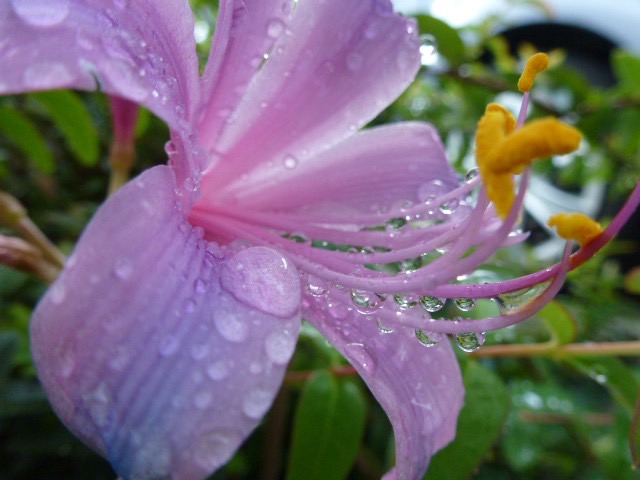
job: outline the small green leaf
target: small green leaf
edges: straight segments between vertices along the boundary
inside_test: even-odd
[[[640,88],[640,57],[634,55],[628,52],[621,50],[617,50],[612,56],[612,64],[614,72],[618,80],[619,85],[624,92],[631,95],[637,95]]]
[[[438,43],[438,52],[448,60],[452,67],[456,67],[463,63],[465,59],[465,49],[464,44],[457,31],[446,23],[434,17],[426,15],[418,15],[417,20],[421,34],[425,34],[432,35]]]
[[[624,288],[628,293],[633,294],[640,295],[640,267],[636,267],[630,271],[625,275],[624,280]]]
[[[638,389],[638,383],[631,369],[617,358],[611,357],[599,357],[595,358],[575,358],[568,361],[580,371],[607,388],[612,396],[619,404],[623,406],[628,413],[632,413],[635,408]]]
[[[573,342],[577,335],[577,327],[575,319],[569,310],[557,301],[552,301],[538,313],[551,335],[551,341],[558,345],[561,345]]]
[[[507,389],[497,375],[477,362],[469,361],[464,370],[464,382],[466,390],[465,404],[458,419],[456,439],[433,457],[425,480],[460,480],[468,478],[480,464],[499,436],[507,415],[509,402]]]
[[[81,164],[88,166],[96,165],[99,158],[99,142],[97,129],[87,108],[78,95],[70,91],[51,91],[31,94],[45,109],[64,137],[69,148]]]
[[[29,118],[19,111],[4,107],[0,107],[0,132],[6,137],[33,162],[36,167],[41,171],[48,174],[54,173],[55,165],[54,158],[49,150],[45,140],[38,130],[36,126]]]
[[[350,380],[336,379],[328,371],[320,371],[307,381],[300,398],[296,413],[287,476],[287,480],[338,480],[346,478],[353,465],[362,441],[366,412],[366,404],[363,394],[358,386]]]

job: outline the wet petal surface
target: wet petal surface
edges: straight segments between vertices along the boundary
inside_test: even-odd
[[[103,206],[83,235],[67,267],[38,306],[32,322],[33,351],[40,378],[57,413],[72,431],[109,460],[124,479],[145,478],[201,479],[227,461],[268,410],[279,387],[298,335],[300,290],[297,270],[275,251],[262,247],[221,247],[203,240],[202,230],[187,223],[175,197],[175,175],[166,167],[156,167],[134,180]],[[238,265],[245,266],[248,277],[237,273]]]

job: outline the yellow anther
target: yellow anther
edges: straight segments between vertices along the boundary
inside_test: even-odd
[[[561,213],[551,217],[547,223],[549,227],[556,228],[558,235],[562,238],[568,240],[575,240],[582,246],[587,244],[598,236],[602,231],[600,224],[582,213]]]
[[[583,136],[577,129],[554,118],[535,120],[515,131],[516,121],[512,114],[498,104],[490,104],[478,125],[476,136],[476,153],[477,161],[487,192],[488,198],[493,202],[499,217],[506,218],[515,198],[515,183],[511,175],[521,174],[534,160],[551,156],[569,153],[577,149]]]
[[[519,174],[535,160],[556,155],[563,155],[574,151],[578,148],[583,135],[575,128],[554,118],[550,117],[531,121],[505,138],[491,149],[485,161],[490,165],[490,169],[496,173],[508,173]]]
[[[549,56],[544,53],[537,53],[529,59],[521,76],[518,83],[518,88],[522,93],[528,92],[532,89],[536,76],[548,68],[549,64]]]

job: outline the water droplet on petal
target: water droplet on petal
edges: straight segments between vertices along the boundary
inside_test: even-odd
[[[284,167],[288,169],[294,169],[298,164],[298,159],[294,156],[292,155],[288,155],[284,158],[283,163]]]
[[[245,414],[249,417],[255,419],[260,419],[267,411],[271,405],[273,398],[272,394],[266,390],[256,389],[248,393],[244,398],[242,407]]]
[[[375,293],[367,291],[354,289],[351,292],[351,297],[357,311],[361,313],[366,314],[372,313],[377,310],[381,302],[379,297]]]
[[[201,467],[208,472],[216,470],[221,465],[227,462],[235,452],[244,437],[236,432],[228,430],[216,430],[201,436],[196,444],[194,452],[194,461]]]
[[[328,284],[319,278],[313,275],[309,275],[307,281],[307,289],[312,296],[316,297],[320,297],[326,294],[329,289]]]
[[[72,350],[67,349],[60,357],[60,373],[62,377],[66,378],[70,377],[73,372],[75,368],[75,356]]]
[[[227,366],[225,362],[220,360],[213,363],[208,366],[206,372],[208,377],[212,380],[217,381],[222,380],[228,376],[229,371]]]
[[[377,322],[377,326],[379,330],[382,334],[387,334],[394,333],[395,330],[392,328],[386,326],[382,323],[380,319],[377,319],[376,322]]]
[[[427,311],[432,313],[441,310],[444,306],[446,302],[446,298],[440,298],[432,296],[422,296],[420,299],[420,303],[423,308]]]
[[[415,335],[419,342],[423,345],[427,347],[432,347],[438,344],[438,342],[430,337],[427,333],[422,330],[418,329],[415,330]]]
[[[99,428],[103,428],[108,424],[111,408],[111,397],[107,386],[105,383],[101,383],[98,387],[89,393],[83,395],[83,400],[86,406],[88,412],[91,418]]]
[[[61,304],[65,299],[66,295],[66,291],[64,287],[61,283],[57,282],[50,288],[49,294],[51,301],[55,304]]]
[[[465,182],[469,182],[474,179],[479,175],[479,168],[476,167],[471,169],[466,173],[464,178]]]
[[[443,203],[439,206],[439,209],[442,214],[449,215],[455,212],[459,205],[459,200],[454,198]]]
[[[371,373],[375,370],[376,366],[375,361],[371,355],[368,349],[364,344],[360,343],[350,343],[345,346],[345,352],[350,360],[355,362],[361,367],[368,372]]]
[[[72,74],[62,62],[42,62],[31,65],[24,73],[23,79],[26,87],[30,89],[50,89],[56,87],[64,87],[71,83],[74,78]]]
[[[133,266],[131,262],[128,258],[123,257],[117,260],[114,267],[114,273],[116,277],[122,280],[126,280],[132,275],[133,271]]]
[[[280,36],[283,32],[285,28],[284,23],[280,20],[274,18],[268,22],[267,27],[267,35],[272,38],[276,38]]]
[[[407,294],[395,294],[394,299],[396,303],[402,310],[406,310],[411,308],[417,305],[417,301],[413,295]]]
[[[105,78],[111,85],[112,87],[123,95],[135,102],[141,102],[147,98],[149,94],[148,88],[137,80],[137,76],[133,72],[131,67],[122,61],[116,60],[110,60],[104,62],[101,66],[101,71]]]
[[[438,46],[436,38],[432,35],[427,34],[421,36],[420,39],[421,44],[419,50],[421,58],[421,64],[424,66],[432,65],[436,62],[438,54]]]
[[[227,311],[226,312],[219,313],[214,316],[214,322],[217,329],[224,338],[232,342],[241,342],[246,339],[249,331],[248,325],[246,321],[235,313]]]
[[[485,340],[485,333],[464,333],[456,335],[456,342],[460,349],[466,352],[472,352],[477,350],[484,344]]]
[[[476,301],[474,299],[470,298],[456,298],[454,302],[458,308],[459,309],[463,311],[470,311],[474,309],[476,305]]]
[[[265,339],[265,346],[267,355],[271,361],[277,364],[286,364],[289,360],[295,349],[296,342],[296,338],[287,331],[277,331],[272,333]]]
[[[70,11],[70,0],[12,0],[11,3],[14,11],[19,18],[28,24],[37,27],[51,27],[59,24],[66,19]]]

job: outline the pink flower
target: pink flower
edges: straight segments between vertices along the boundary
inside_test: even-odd
[[[570,265],[569,249],[560,265],[521,280],[491,285],[455,285],[458,276],[471,272],[501,247],[523,239],[512,235],[525,188],[521,188],[503,221],[496,214],[477,177],[462,183],[447,163],[440,140],[431,125],[407,122],[359,131],[410,84],[419,66],[419,45],[415,23],[393,13],[389,0],[222,0],[210,60],[200,78],[193,37],[194,22],[187,0],[11,0],[0,5],[1,54],[0,93],[59,88],[97,89],[147,107],[170,125],[169,164],[144,172],[105,203],[88,226],[66,268],[37,307],[32,324],[33,350],[39,376],[58,415],[75,434],[108,460],[123,479],[202,479],[226,462],[269,409],[294,350],[302,317],[316,327],[356,368],[391,419],[396,438],[396,467],[385,478],[416,479],[424,474],[432,454],[454,438],[457,416],[463,401],[463,387],[452,347],[442,333],[459,334],[458,341],[469,350],[481,342],[481,332],[526,319],[555,295]],[[435,320],[445,298],[468,302],[548,281],[552,281],[539,297],[523,308],[494,319],[449,321]],[[574,256],[576,265],[614,233],[638,199],[638,192],[615,224]],[[470,192],[480,189],[477,202],[467,202]]]

